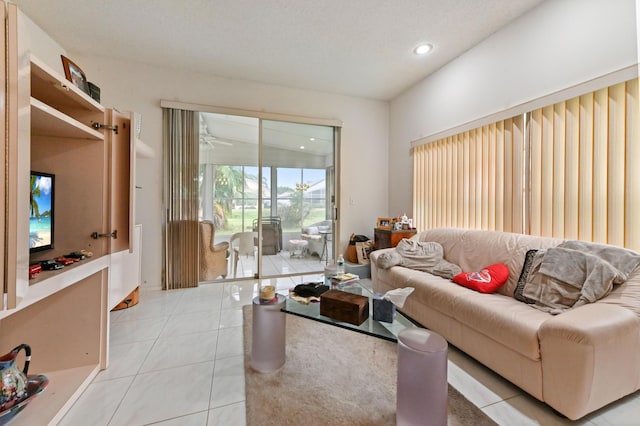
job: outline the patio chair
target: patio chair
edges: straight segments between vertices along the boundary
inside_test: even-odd
[[[281,218],[277,216],[262,217],[262,255],[274,255],[278,253],[282,250],[283,246],[282,228],[281,223]],[[258,231],[258,220],[254,218],[253,225],[253,231]]]
[[[229,243],[224,241],[214,245],[215,228],[211,221],[199,221],[199,281],[208,281],[213,280],[220,276],[226,277],[228,270],[228,254]]]
[[[233,252],[234,260],[233,258],[234,268],[234,279],[237,275],[237,268],[239,256],[244,255],[248,257],[250,255],[256,258],[257,244],[257,239],[258,233],[249,231],[250,232],[241,232],[233,234],[230,239],[229,244]]]

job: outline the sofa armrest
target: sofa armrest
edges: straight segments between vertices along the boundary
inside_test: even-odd
[[[383,249],[379,249],[371,251],[369,255],[369,258],[373,260],[376,259],[377,259],[378,256],[386,252],[390,252],[396,250],[395,248],[385,248]]]
[[[383,248],[385,249],[380,249],[371,251],[369,255],[370,262],[372,268],[377,268],[378,257],[382,254],[388,252],[395,251],[395,248]]]
[[[640,384],[640,373],[637,367],[640,363],[640,319],[628,309],[619,306],[602,303],[591,303],[553,317],[542,324],[538,332],[542,364],[543,384],[543,395],[545,402],[569,418],[574,420],[611,402],[637,390]]]
[[[371,278],[373,287],[376,292],[382,291],[382,289],[378,287],[378,275],[381,268],[378,267],[378,256],[386,252],[395,250],[395,248],[386,248],[384,249],[373,250],[369,255],[371,271]]]

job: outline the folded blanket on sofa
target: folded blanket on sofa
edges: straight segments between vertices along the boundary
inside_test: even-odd
[[[443,248],[439,243],[433,242],[421,242],[410,239],[402,239],[394,250],[383,253],[378,256],[377,266],[387,269],[393,266],[402,266],[408,268],[426,272],[445,278],[449,279],[461,272],[460,267],[445,260],[443,256],[444,252]]]
[[[582,241],[570,240],[562,243],[555,248],[547,250],[549,251],[561,249],[573,250],[592,255],[610,264],[616,271],[616,276],[613,284],[620,284],[626,281],[631,273],[640,265],[640,253],[628,249],[602,244],[588,242]],[[548,270],[552,271],[553,267]]]
[[[606,245],[577,241],[566,241],[556,247],[547,249],[539,260],[539,265],[534,274],[528,277],[521,294],[537,308],[554,314],[558,314],[571,308],[594,302],[607,295],[612,291],[614,284],[620,284],[627,280],[630,273],[640,265],[640,254],[633,251]]]

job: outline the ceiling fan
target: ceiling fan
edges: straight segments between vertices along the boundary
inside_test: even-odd
[[[200,122],[199,137],[199,141],[201,145],[206,144],[213,148],[217,145],[232,146],[234,141],[230,139],[218,137],[211,134],[209,132],[207,124],[201,120]]]
[[[214,149],[215,145],[232,146],[234,141],[222,138],[207,134],[200,134],[200,139],[199,137],[200,144],[204,144],[208,145]]]

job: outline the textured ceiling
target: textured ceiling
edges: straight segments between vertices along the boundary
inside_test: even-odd
[[[174,67],[213,75],[306,89],[385,100],[391,99],[536,5],[543,0],[215,0],[13,0],[19,8],[69,52],[109,57],[164,67]],[[435,48],[427,57],[416,58],[411,51],[420,42],[431,42]]]

